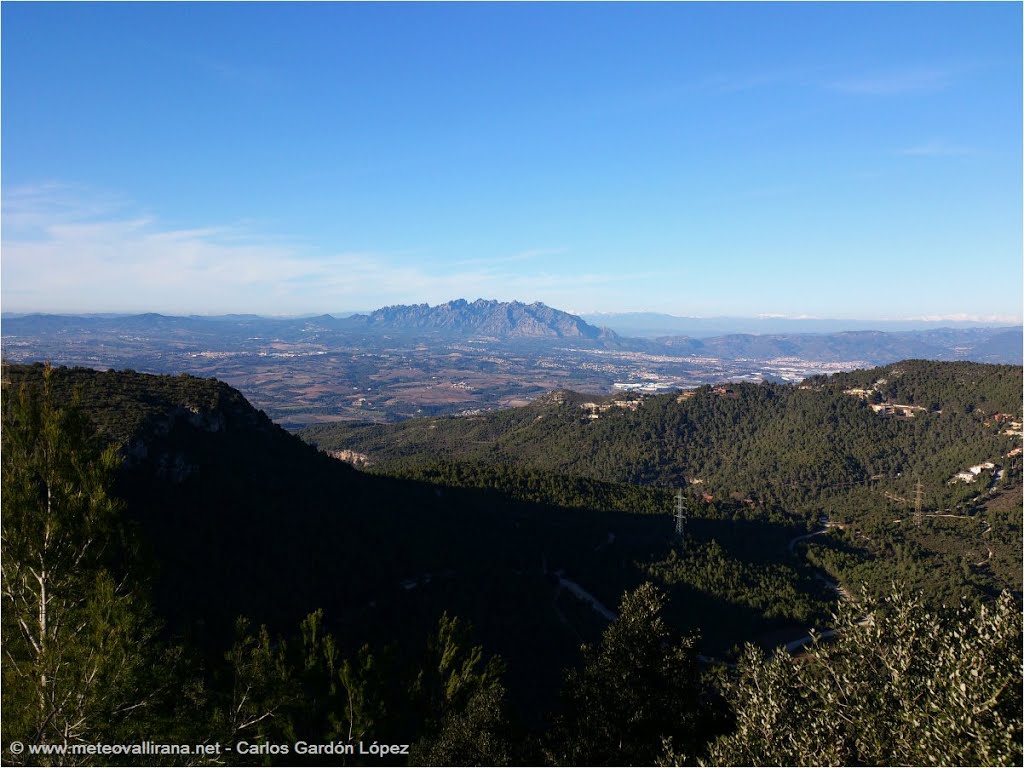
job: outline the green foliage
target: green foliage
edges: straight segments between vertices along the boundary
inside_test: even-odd
[[[700,480],[700,489],[720,498],[735,494],[813,517],[827,507],[837,514],[857,514],[864,505],[848,497],[852,489],[870,489],[874,507],[885,507],[885,491],[906,498],[918,478],[927,484],[930,508],[943,508],[980,492],[980,486],[949,486],[948,479],[968,466],[990,458],[998,462],[1016,442],[984,419],[996,409],[1019,415],[1022,383],[1019,367],[953,363],[925,364],[911,362],[858,373],[858,379],[813,379],[803,386],[736,384],[730,397],[704,386],[680,403],[674,395],[646,397],[635,410],[613,407],[591,421],[571,396],[543,399],[528,407],[463,418],[415,419],[392,425],[323,425],[305,430],[303,436],[323,449],[347,448],[367,454],[383,472],[438,472],[419,468],[428,463],[452,461],[498,464],[609,483],[673,486]],[[916,400],[954,404],[938,413],[921,413],[908,419],[876,415],[862,399],[842,393],[845,387],[886,378],[889,382],[906,381]],[[975,400],[994,410],[979,412],[962,406],[965,386]],[[524,480],[513,477],[511,483],[522,488]],[[454,473],[442,465],[441,477]]]
[[[1012,445],[986,418],[1020,387],[1019,369],[963,368],[950,380],[980,392],[954,400],[946,370],[911,363],[863,374],[908,379],[885,397],[934,398],[944,411],[905,420],[879,417],[841,389],[862,379],[812,381],[811,388],[737,385],[731,398],[705,388],[681,403],[673,396],[647,398],[635,411],[612,406],[596,420],[584,419],[571,394],[527,408],[460,420],[424,420],[389,428],[348,427],[383,473],[357,473],[278,429],[224,384],[191,379],[13,366],[3,400],[3,540],[4,740],[63,741],[60,722],[75,721],[72,740],[203,742],[412,742],[415,764],[501,764],[538,763],[541,711],[582,639],[600,639],[566,677],[562,709],[543,741],[546,757],[566,764],[649,764],[661,759],[739,762],[1008,762],[1020,757],[1020,615],[1010,598],[991,599],[998,584],[1019,590],[1019,463],[1006,462],[1007,475],[991,494],[944,484],[949,473]],[[972,599],[954,619],[899,598],[850,606],[834,643],[816,645],[801,663],[749,653],[725,693],[737,704],[738,730],[708,753],[706,740],[723,729],[697,664],[696,629],[718,655],[739,639],[823,624],[832,596],[815,567],[877,594],[895,573],[923,591],[926,606]],[[189,646],[184,652],[157,635],[139,575],[136,539],[155,563],[154,606]],[[926,513],[956,503],[955,517],[914,523],[884,493],[907,497],[918,473],[927,484]],[[612,625],[562,586],[570,576],[608,606],[628,592]],[[672,537],[672,486],[699,479],[687,497],[686,542]],[[240,613],[256,619],[238,624],[233,644],[218,631]],[[800,543],[827,511],[837,525]],[[456,614],[472,618],[483,644],[476,643]],[[534,713],[529,736],[515,715]],[[89,410],[67,407],[77,390]],[[266,756],[235,756],[231,762],[266,762]],[[127,460],[115,482],[118,446]]]
[[[994,603],[947,613],[930,612],[919,599],[894,590],[884,601],[863,598],[846,606],[836,621],[837,637],[833,642],[820,642],[798,659],[779,652],[768,660],[761,651],[749,646],[727,695],[736,709],[736,730],[713,744],[707,764],[780,765],[1018,765],[1021,764],[1021,612],[1015,600],[1006,592]]]
[[[411,689],[411,700],[428,716],[421,730],[423,734],[411,752],[413,764],[440,765],[508,765],[512,763],[512,745],[508,732],[504,687],[500,681],[503,665],[494,657],[485,663],[482,646],[469,645],[469,632],[459,620],[445,613],[440,619],[437,634],[428,641],[426,659]]]
[[[652,765],[665,747],[692,756],[701,744],[701,688],[694,637],[676,637],[662,617],[666,596],[649,582],[623,597],[618,618],[605,630],[599,647],[583,647],[583,667],[569,671],[564,690],[564,710],[554,728],[548,748],[554,763],[573,765]]]
[[[977,409],[988,415],[998,412],[1019,413],[1021,404],[1021,366],[1001,365],[984,365],[967,362],[940,362],[921,360],[906,360],[875,369],[846,372],[810,378],[804,383],[838,392],[851,388],[874,388],[879,394],[878,400],[937,408],[964,413],[972,413]]]
[[[213,706],[210,718],[212,731],[223,744],[236,742],[290,744],[300,741],[310,744],[343,743],[354,744],[377,737],[376,727],[386,726],[385,684],[376,660],[365,645],[351,658],[344,658],[333,635],[326,631],[322,611],[315,611],[301,622],[298,635],[288,639],[273,639],[265,625],[255,632],[246,619],[237,620],[237,640],[226,654],[222,680],[213,693]],[[397,676],[396,669],[386,671]]]
[[[294,682],[293,673],[287,662],[283,645],[273,643],[265,626],[253,634],[247,620],[239,618],[237,622],[237,640],[225,656],[230,672],[230,693],[215,711],[212,719],[214,730],[224,743],[233,743],[241,738],[257,743],[282,734],[285,725],[284,712],[297,702],[299,691]]]
[[[378,659],[365,644],[350,658],[345,658],[333,634],[326,631],[323,610],[316,610],[301,622],[299,638],[289,643],[279,643],[283,656],[286,652],[293,669],[291,676],[301,693],[288,709],[284,729],[289,741],[304,740],[311,743],[337,742],[356,743],[375,734],[375,729],[385,721],[384,687]]]
[[[46,368],[52,372],[47,375],[49,388],[58,402],[75,401],[100,439],[107,445],[128,446],[145,430],[166,428],[176,412],[195,418],[216,412],[227,413],[248,406],[241,394],[224,383],[183,374],[178,376],[144,374],[129,370],[103,372],[85,368],[49,368],[42,364],[28,365],[10,365],[4,364],[5,379],[16,389],[23,384],[38,385]]]
[[[452,766],[459,765],[511,765],[524,763],[516,759],[515,746],[507,734],[507,717],[504,686],[496,683],[476,689],[468,699],[463,709],[448,713],[441,722],[436,735],[425,737],[410,752],[412,764]]]
[[[796,516],[810,526],[824,515],[846,526],[851,541],[840,558],[824,554],[815,560],[837,579],[855,578],[881,594],[894,574],[923,589],[928,600],[989,597],[1004,588],[1019,589],[1019,579],[1010,577],[1006,563],[1020,558],[988,544],[990,515],[962,525],[957,535],[936,536],[940,522],[925,523],[926,535],[893,524],[911,517],[917,481],[921,481],[924,513],[970,515],[994,495],[1021,485],[1021,458],[1006,455],[1018,442],[992,417],[996,411],[1020,419],[1021,368],[1013,366],[908,361],[876,369],[812,378],[800,386],[735,384],[728,395],[703,386],[682,401],[674,395],[646,396],[635,409],[610,407],[591,420],[573,392],[540,399],[529,407],[464,418],[418,419],[391,425],[325,425],[304,431],[306,438],[325,448],[347,448],[368,454],[377,471],[454,485],[497,489],[521,499],[552,500],[569,507],[655,513],[670,506],[668,487],[686,486],[715,500],[690,506],[690,517],[719,518],[737,511],[721,507],[722,500],[747,500],[739,516],[789,524]],[[926,407],[911,418],[875,414],[862,398],[844,393],[847,388],[872,389],[876,398]],[[954,474],[988,459],[1001,466],[1003,475],[971,484],[949,483]],[[886,573],[884,567],[895,555],[906,573]],[[824,538],[811,544],[812,551],[828,545]]]
[[[359,743],[369,746],[371,742],[412,744],[413,763],[446,765],[481,764],[507,765],[513,762],[501,663],[496,657],[485,663],[483,647],[469,644],[469,630],[457,619],[444,614],[425,647],[403,661],[390,653],[382,663],[365,645],[353,656],[345,659],[333,635],[326,630],[322,611],[316,611],[301,622],[297,636],[273,639],[265,626],[255,632],[245,619],[237,623],[237,640],[226,655],[223,673],[212,694],[211,729],[221,743],[234,742],[292,744],[302,740],[308,744],[347,743],[357,749],[349,762],[375,762],[375,758],[360,758]],[[267,756],[234,756],[234,762],[263,762]],[[288,755],[271,760],[290,764],[297,756]]]
[[[729,645],[727,637],[753,636],[765,621],[789,625],[810,626],[820,622],[827,617],[826,591],[810,570],[794,562],[771,560],[741,559],[731,554],[713,539],[705,543],[691,538],[686,547],[674,547],[665,559],[649,563],[646,568],[651,577],[678,592],[694,593],[686,603],[685,611],[698,613],[703,617],[717,619],[704,622],[705,633],[714,635],[718,647]],[[731,627],[719,614],[725,614],[722,604],[727,605],[735,616],[747,611],[751,619],[742,630],[733,623]],[[723,626],[729,629],[726,637],[718,637]]]
[[[119,460],[114,450],[100,451],[80,410],[55,395],[51,369],[45,368],[38,386],[24,385],[3,397],[2,479],[4,700],[3,738],[32,744],[79,743],[114,740],[144,723],[166,680],[159,680],[161,662],[152,642],[156,630],[147,605],[129,581],[116,575],[127,567],[111,544],[119,539],[119,507],[109,492]]]
[[[398,465],[390,475],[441,485],[494,490],[519,500],[578,509],[613,511],[635,514],[665,514],[673,505],[673,493],[667,489],[620,483],[603,482],[595,479],[512,465],[477,461],[426,461],[420,464]],[[699,507],[692,505],[691,512],[699,514]]]
[[[463,705],[476,687],[497,681],[500,671],[493,659],[487,666],[483,662],[483,649],[479,646],[466,647],[468,633],[458,620],[444,613],[439,622],[437,636],[430,638],[427,648],[427,664],[416,679],[411,695],[427,702],[429,711],[440,712]]]

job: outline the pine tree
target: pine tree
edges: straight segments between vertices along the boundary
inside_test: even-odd
[[[16,739],[29,744],[86,742],[115,736],[143,718],[159,688],[150,651],[154,627],[146,605],[111,568],[112,542],[117,540],[119,505],[109,493],[119,461],[114,449],[102,450],[94,443],[88,422],[74,403],[58,404],[52,388],[53,370],[47,367],[40,387],[23,386],[16,392],[4,391],[2,446],[2,559],[4,742]]]
[[[583,648],[584,666],[569,673],[564,691],[565,708],[552,734],[550,756],[556,764],[581,765],[653,765],[665,749],[692,756],[703,742],[701,687],[694,637],[676,637],[661,617],[667,597],[650,582],[623,596],[618,619],[605,630],[600,646]]]
[[[412,764],[437,765],[508,765],[514,762],[512,741],[509,737],[504,686],[500,682],[502,667],[500,660],[494,656],[485,664],[483,647],[470,645],[469,629],[456,618],[445,613],[440,619],[437,635],[429,639],[426,660],[412,687],[411,698],[425,716],[422,736],[412,749]]]

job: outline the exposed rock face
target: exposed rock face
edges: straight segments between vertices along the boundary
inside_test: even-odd
[[[365,468],[371,466],[373,462],[370,459],[366,454],[346,449],[340,450],[333,450],[325,452],[331,457],[347,463],[358,468]]]
[[[356,315],[346,320],[353,327],[401,332],[422,331],[448,333],[454,335],[477,335],[510,338],[572,338],[589,339],[616,338],[615,332],[590,325],[577,316],[551,308],[541,303],[502,302],[481,299],[471,302],[462,299],[431,307],[427,304],[390,306],[375,311],[368,315]]]

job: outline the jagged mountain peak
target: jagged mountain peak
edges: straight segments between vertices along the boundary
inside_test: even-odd
[[[529,304],[518,301],[505,302],[479,298],[471,302],[464,299],[457,299],[433,306],[426,304],[387,306],[366,315],[359,315],[349,318],[350,324],[367,328],[397,332],[432,332],[456,335],[477,335],[507,338],[573,338],[588,339],[615,338],[614,332],[590,325],[579,317],[547,306],[540,301]]]

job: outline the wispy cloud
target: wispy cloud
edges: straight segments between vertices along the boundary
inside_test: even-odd
[[[988,314],[954,313],[952,314],[945,314],[927,315],[909,318],[911,320],[925,322],[989,323],[1004,324],[1021,324],[1022,320],[1020,315],[1000,314]]]
[[[953,84],[957,78],[957,72],[952,69],[940,68],[916,68],[854,76],[831,81],[827,85],[830,89],[853,94],[874,95],[889,95],[916,92],[929,92],[942,90]]]
[[[533,249],[490,260],[448,264],[424,262],[411,263],[400,254],[344,251],[324,254],[277,238],[262,237],[250,227],[228,225],[176,228],[162,224],[157,216],[134,211],[115,196],[100,195],[61,185],[42,185],[6,191],[4,198],[4,231],[2,271],[2,307],[9,311],[155,311],[201,313],[248,311],[275,314],[338,311],[397,303],[440,302],[459,297],[538,300],[560,307],[587,298],[599,304],[620,292],[623,277],[596,271],[577,273],[554,258],[564,249]],[[626,281],[640,281],[653,278],[638,271]]]
[[[923,143],[901,149],[897,152],[902,155],[910,156],[933,157],[962,156],[977,154],[977,150],[968,146],[954,144],[940,139],[934,139]]]
[[[87,190],[77,186],[57,181],[47,181],[31,185],[4,189],[2,202],[5,239],[12,235],[22,236],[57,222],[68,223],[87,221],[125,209],[126,199],[111,192],[92,189]]]

